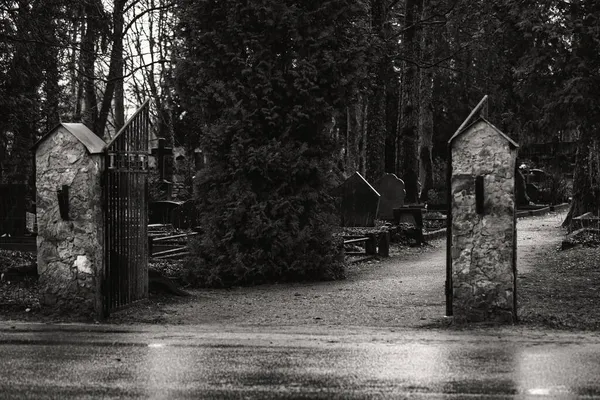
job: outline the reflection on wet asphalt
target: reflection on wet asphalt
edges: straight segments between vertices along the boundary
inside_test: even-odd
[[[338,333],[322,330],[314,332],[269,332],[266,328],[222,331],[218,328],[180,331],[175,327],[163,331],[152,328],[137,330],[131,328],[118,332],[100,329],[92,331],[77,327],[25,327],[14,329],[0,329],[0,398],[156,398],[315,398],[432,397],[451,398],[469,397],[505,398],[600,396],[600,338],[590,334],[565,334],[549,337],[542,333],[518,335],[489,332],[472,334],[464,332],[404,330],[397,332],[363,329]]]

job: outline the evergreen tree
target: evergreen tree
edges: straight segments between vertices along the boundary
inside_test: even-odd
[[[335,110],[343,107],[343,100],[351,91],[353,82],[363,73],[364,8],[357,0],[264,0],[248,1],[226,0],[178,0],[182,44],[177,72],[179,94],[186,109],[205,125],[198,128],[200,142],[209,159],[209,165],[197,180],[197,199],[203,229],[196,247],[196,264],[200,284],[223,286],[283,280],[336,278],[343,274],[339,248],[332,236],[332,200],[328,193],[331,188],[336,149],[332,123]]]
[[[47,0],[49,1],[11,2],[0,10],[3,22],[0,26],[0,110],[0,182],[28,184],[32,187],[32,171],[33,165],[30,148],[37,138],[38,131],[57,121],[58,85],[57,56],[57,28],[53,22],[62,12],[60,0]],[[42,126],[42,120],[48,123]],[[45,99],[40,95],[44,92]]]
[[[557,136],[562,131],[575,131],[579,136],[573,186],[573,201],[564,225],[569,225],[572,218],[590,211],[597,214],[600,210],[600,105],[600,80],[598,76],[600,69],[600,32],[598,28],[600,20],[600,3],[594,0],[585,0],[574,2],[565,2],[554,0],[539,0],[534,3],[517,4],[507,0],[512,6],[512,16],[520,36],[528,39],[529,46],[522,51],[516,65],[518,88],[517,95],[528,101],[522,103],[520,119],[531,119],[523,126],[530,131],[536,130],[546,136]],[[523,40],[519,48],[524,49]]]
[[[569,30],[569,35],[565,37],[566,50],[560,70],[564,79],[551,108],[555,112],[567,113],[569,123],[565,128],[578,129],[579,137],[573,185],[573,203],[564,224],[570,224],[572,218],[587,212],[592,212],[598,215],[600,211],[600,62],[598,55],[600,51],[600,3],[592,0],[585,0],[564,5],[564,21]]]

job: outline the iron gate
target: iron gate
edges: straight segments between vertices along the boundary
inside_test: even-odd
[[[105,208],[105,258],[104,309],[106,314],[132,304],[148,297],[148,246],[147,236],[148,214],[147,192],[148,170],[149,103],[147,100],[112,140],[107,144],[106,153]]]

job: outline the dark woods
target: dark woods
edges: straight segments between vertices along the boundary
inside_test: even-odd
[[[203,228],[193,264],[206,271],[203,284],[224,285],[286,279],[334,278],[343,274],[332,229],[336,222],[330,190],[356,171],[373,183],[388,171],[405,180],[408,203],[443,203],[446,197],[444,175],[447,142],[469,111],[486,93],[489,97],[488,118],[520,144],[524,155],[531,144],[578,142],[577,159],[550,159],[545,167],[561,173],[574,173],[572,215],[599,210],[598,124],[600,120],[599,35],[600,4],[595,1],[522,0],[329,0],[325,1],[87,0],[76,3],[62,0],[3,1],[0,6],[0,183],[27,184],[33,201],[33,167],[30,149],[37,138],[59,122],[85,122],[98,136],[109,137],[123,125],[126,113],[150,97],[156,137],[166,138],[169,146],[182,146],[191,151],[201,149],[209,163],[196,177],[196,196]]]

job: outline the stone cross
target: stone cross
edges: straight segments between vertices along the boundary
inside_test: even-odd
[[[378,218],[384,220],[393,220],[394,218],[393,209],[401,207],[404,205],[405,191],[405,187],[404,182],[395,175],[391,173],[387,173],[374,184],[374,188],[378,191],[381,196],[379,205]]]
[[[351,227],[371,227],[375,225],[375,221],[379,204],[380,195],[357,171],[351,176],[337,189],[341,196],[341,222],[342,226]]]
[[[158,148],[152,149],[151,154],[157,158],[157,164],[160,177],[161,180],[168,180],[170,177],[172,169],[170,164],[172,161],[171,159],[173,155],[173,148],[165,146],[166,142],[166,138],[159,138]]]

